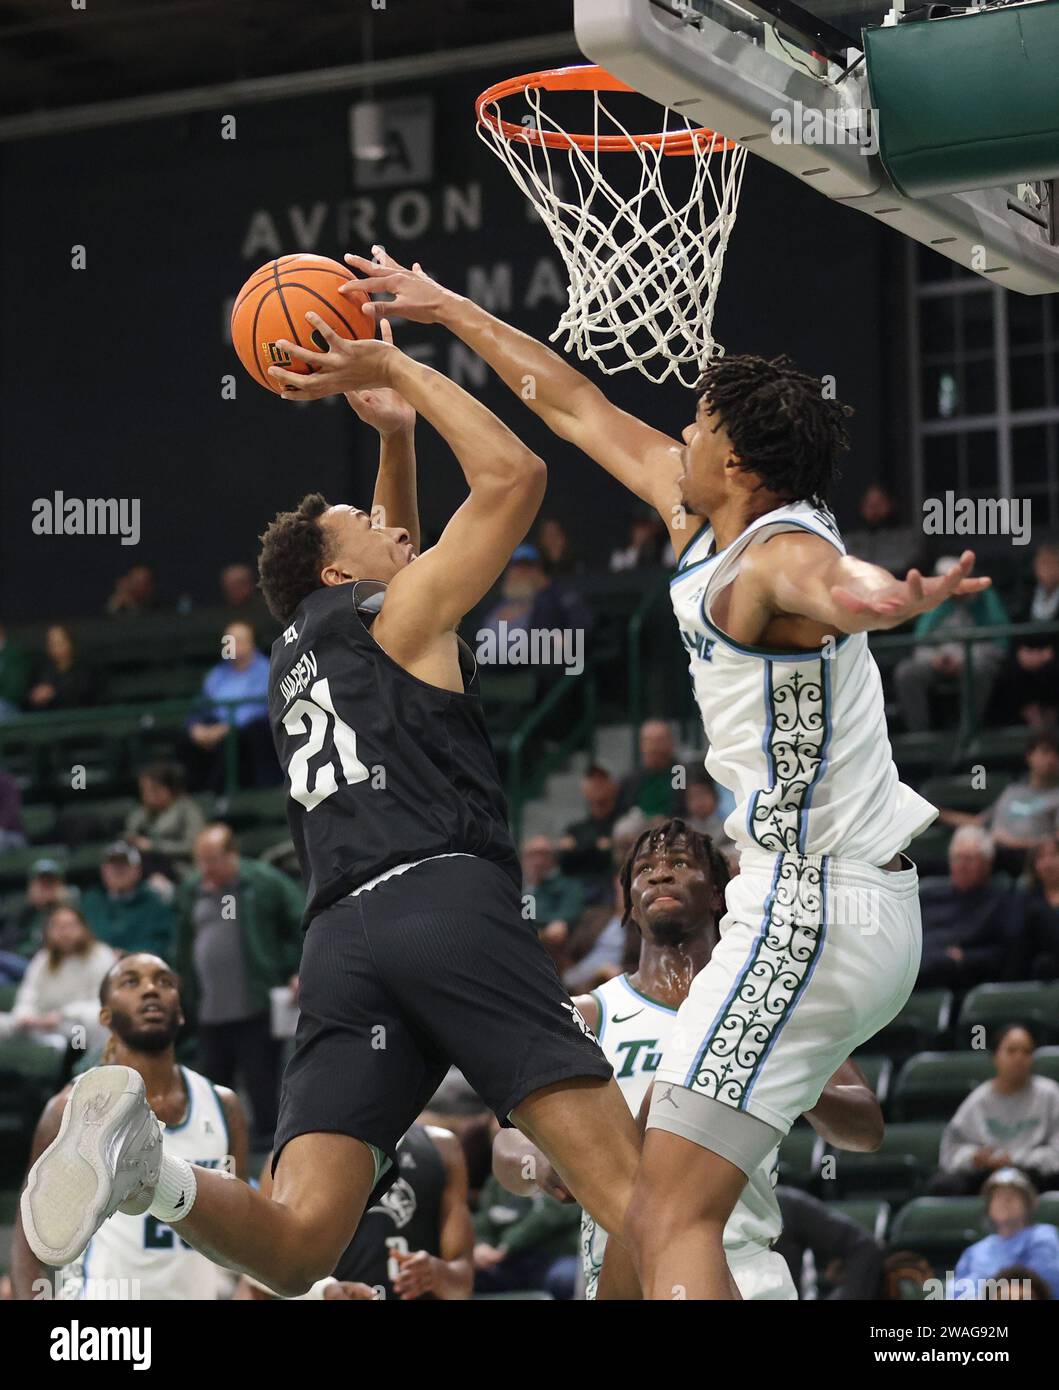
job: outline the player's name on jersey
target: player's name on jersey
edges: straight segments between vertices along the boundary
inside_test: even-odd
[[[137,545],[140,539],[140,498],[82,498],[68,497],[61,491],[55,491],[51,498],[37,498],[32,504],[33,519],[30,530],[38,535],[93,536],[118,536],[122,545]]]
[[[318,674],[319,667],[315,652],[311,650],[302,655],[279,682],[279,688],[285,704],[289,704],[294,697],[309,687]]]

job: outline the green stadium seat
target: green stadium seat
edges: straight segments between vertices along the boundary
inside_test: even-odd
[[[1033,1027],[1039,1042],[1059,1042],[1059,982],[1023,982],[1008,984],[984,984],[970,991],[965,998],[959,1016],[958,1027],[961,1037],[968,1037],[972,1028],[982,1025],[990,1032],[1008,1022],[1021,1022]]]
[[[956,750],[955,739],[940,739],[937,733],[931,731],[922,733],[903,733],[890,736],[894,759],[903,774],[916,780],[917,776],[947,769],[952,763]]]
[[[829,1152],[824,1162],[825,1168],[833,1162],[836,1195],[844,1199],[865,1194],[898,1205],[920,1194],[929,1179],[937,1169],[939,1151],[944,1124],[933,1120],[888,1124],[882,1146],[874,1153]]]
[[[1006,788],[1013,778],[1007,773],[995,773],[990,770],[985,788],[972,787],[970,773],[930,777],[921,788],[922,795],[929,801],[940,808],[976,813],[986,810]]]
[[[61,807],[59,818],[62,838],[73,843],[81,843],[90,840],[111,842],[121,834],[129,816],[138,804],[135,797],[88,798],[86,793],[79,793]]]
[[[230,796],[218,798],[216,804],[216,817],[230,824],[240,833],[244,827],[264,825],[286,827],[286,796],[283,787],[252,789],[237,791]]]
[[[896,1018],[867,1044],[873,1053],[878,1052],[902,1056],[943,1044],[947,1039],[953,1011],[953,995],[949,990],[935,989],[914,992]]]
[[[908,853],[915,863],[922,879],[946,872],[947,868],[949,845],[953,831],[948,826],[935,822],[914,840],[909,847]]]
[[[1052,1045],[1039,1047],[1035,1054],[1035,1069],[1037,1073],[1059,1082],[1059,1046]]]
[[[67,854],[63,845],[38,845],[17,849],[4,851],[0,856],[0,886],[7,888],[24,888],[30,868],[35,861],[42,857],[54,857],[64,862]]]
[[[990,775],[997,767],[1006,767],[1014,771],[1025,772],[1025,750],[1032,732],[1025,724],[1004,728],[981,731],[972,741],[966,750],[963,761],[969,763],[980,763],[990,768]]]
[[[57,815],[55,805],[43,803],[26,805],[22,809],[22,820],[27,839],[32,845],[55,840]]]
[[[945,1052],[929,1051],[912,1056],[904,1065],[894,1087],[890,1112],[895,1121],[918,1119],[949,1120],[962,1102],[979,1084],[995,1076],[991,1053],[984,1051]]]
[[[880,1103],[885,1108],[890,1094],[893,1072],[893,1060],[888,1056],[876,1053],[865,1053],[855,1055],[854,1061],[865,1077]]]
[[[913,1250],[925,1256],[938,1271],[953,1269],[960,1255],[968,1246],[989,1233],[983,1201],[978,1197],[919,1197],[908,1203],[897,1214],[890,1229],[889,1244],[894,1248]]]
[[[891,1208],[889,1203],[870,1198],[860,1199],[834,1200],[827,1203],[828,1210],[841,1213],[860,1226],[880,1244],[885,1243],[890,1220]]]
[[[258,826],[238,832],[238,843],[241,852],[248,857],[255,858],[278,846],[291,844],[288,827],[286,823],[279,825]]]
[[[18,987],[16,984],[4,984],[0,986],[0,1012],[10,1012],[13,1007]]]
[[[804,1190],[815,1190],[819,1172],[820,1163],[825,1147],[823,1139],[807,1125],[793,1128],[780,1144],[778,1158],[778,1180],[781,1184],[800,1188]]]

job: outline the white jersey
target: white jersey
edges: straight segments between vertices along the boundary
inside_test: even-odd
[[[180,1239],[178,1231],[148,1214],[133,1216],[117,1212],[100,1227],[78,1260],[61,1271],[60,1298],[94,1300],[215,1300],[229,1286],[231,1275]],[[216,1090],[207,1078],[183,1066],[182,1072],[188,1096],[188,1108],[183,1122],[165,1127],[164,1140],[166,1152],[202,1167],[221,1168],[230,1149],[227,1119]]]
[[[615,1078],[633,1114],[637,1114],[657,1070],[674,1025],[678,1010],[654,1000],[634,988],[625,974],[609,981],[591,993],[599,1012],[597,1035],[602,1050],[613,1067]],[[738,1280],[739,1263],[766,1250],[782,1231],[782,1218],[774,1191],[777,1147],[749,1179],[724,1229],[725,1254]],[[608,1235],[585,1212],[582,1219],[581,1248],[587,1298],[593,1299]]]
[[[671,596],[709,746],[706,767],[711,776],[735,795],[736,807],[725,822],[725,832],[738,846],[775,853],[830,856],[877,865],[886,864],[935,818],[937,810],[899,780],[887,734],[881,678],[864,633],[843,636],[815,652],[773,651],[744,645],[728,637],[713,621],[713,608],[722,592],[737,576],[745,550],[782,532],[807,531],[846,553],[831,512],[802,501],[782,506],[756,520],[731,544],[717,553],[711,527],[705,526],[686,550],[671,584]]]

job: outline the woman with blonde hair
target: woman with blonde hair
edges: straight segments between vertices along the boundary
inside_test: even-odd
[[[11,1014],[0,1014],[0,1037],[18,1031],[68,1041],[75,1027],[84,1028],[84,1047],[89,1048],[101,1044],[106,1035],[99,1022],[99,989],[104,976],[119,956],[112,948],[96,938],[80,910],[65,902],[53,908],[45,922],[42,948],[32,957],[17,992]]]

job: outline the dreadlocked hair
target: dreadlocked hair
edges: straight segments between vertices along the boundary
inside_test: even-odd
[[[305,495],[296,510],[279,513],[259,538],[262,546],[258,563],[261,589],[270,612],[280,622],[287,623],[305,596],[321,586],[320,573],[328,558],[328,539],[318,520],[330,508],[327,500],[319,492]]]
[[[718,414],[743,469],[757,474],[767,490],[788,500],[806,500],[825,506],[837,473],[837,458],[851,446],[845,422],[853,414],[852,408],[825,396],[821,379],[798,370],[788,356],[781,355],[769,360],[749,355],[721,357],[707,366],[697,385],[708,409]]]
[[[632,909],[631,893],[633,865],[646,846],[652,849],[668,848],[678,840],[683,839],[692,858],[702,865],[708,865],[714,890],[722,896],[730,877],[728,863],[711,838],[696,831],[680,818],[672,818],[660,825],[648,828],[642,832],[630,850],[621,868],[620,875],[623,903],[622,927],[626,926],[631,919]]]

